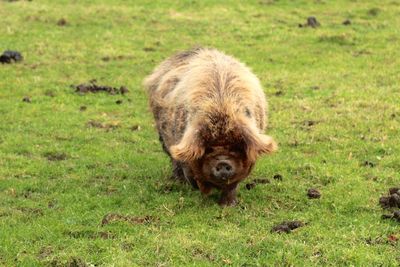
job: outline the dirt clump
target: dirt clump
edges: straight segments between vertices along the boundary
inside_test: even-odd
[[[398,187],[391,187],[393,188],[389,188],[389,194],[396,194],[400,195],[400,188]]]
[[[58,26],[66,26],[68,24],[66,19],[64,18],[62,18],[58,20],[57,23]]]
[[[307,22],[304,24],[300,24],[297,26],[302,27],[309,27],[316,28],[320,26],[320,24],[317,20],[316,17],[312,16],[311,16],[307,18]]]
[[[272,228],[271,232],[284,233],[289,233],[293,230],[301,227],[304,226],[304,223],[300,221],[296,220],[294,221],[285,221],[277,225]]]
[[[270,180],[266,178],[258,178],[256,179],[255,179],[251,182],[246,184],[245,186],[247,190],[251,190],[252,189],[258,184],[266,184],[270,183]]]
[[[307,190],[307,194],[308,198],[313,199],[317,199],[321,197],[321,193],[319,192],[320,191],[314,188],[311,188]]]
[[[102,218],[101,225],[103,226],[109,224],[113,222],[127,222],[131,224],[145,224],[153,222],[157,219],[156,218],[152,216],[147,215],[143,217],[134,216],[130,215],[123,215],[114,213],[110,213],[106,215]]]
[[[398,221],[396,222],[400,222],[400,210],[396,210],[398,211],[395,211],[391,214],[386,214],[382,215],[382,218],[385,219],[392,219]]]
[[[389,196],[382,196],[379,200],[379,202],[382,207],[388,209],[386,208],[396,207],[400,207],[400,196],[397,194],[392,194]]]
[[[103,92],[107,92],[112,95],[121,94],[125,94],[130,91],[124,86],[122,86],[119,88],[108,86],[102,85],[98,85],[96,80],[92,80],[88,82],[90,83],[85,83],[77,85],[72,85],[72,87],[76,90],[74,91],[81,94],[92,93]]]
[[[346,19],[346,20],[342,22],[342,24],[348,26],[346,25],[351,25],[351,21],[348,19]]]
[[[380,206],[384,209],[391,209],[392,213],[382,215],[382,219],[391,219],[400,222],[400,210],[397,209],[400,208],[400,187],[393,187],[388,189],[389,193],[389,194],[380,197],[379,202]]]
[[[1,56],[0,54],[0,63],[5,64],[9,64],[14,62],[18,62],[23,60],[23,58],[20,52],[17,51],[7,50],[6,51],[5,50]]]

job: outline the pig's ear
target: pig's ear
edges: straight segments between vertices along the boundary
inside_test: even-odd
[[[191,127],[185,133],[183,137],[179,143],[170,147],[169,149],[172,157],[173,158],[178,161],[184,162],[188,162],[199,159],[203,156],[205,150],[203,145],[198,135],[198,130]]]
[[[252,161],[255,161],[259,155],[264,154],[268,154],[272,153],[276,151],[278,147],[277,144],[271,136],[266,135],[258,133],[257,130],[249,128],[242,128],[242,130],[246,146],[247,157]]]

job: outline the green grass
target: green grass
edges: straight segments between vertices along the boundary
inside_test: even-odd
[[[399,266],[400,242],[387,239],[391,235],[400,238],[400,224],[393,221],[381,220],[382,211],[377,202],[390,186],[400,185],[400,75],[399,24],[400,4],[396,1],[276,1],[270,0],[238,1],[157,1],[87,0],[83,1],[51,0],[15,1],[0,1],[0,50],[11,49],[21,51],[25,59],[20,64],[0,65],[0,265],[9,266],[63,265],[72,266],[98,265],[107,266],[222,266],[312,265]],[[171,182],[169,160],[162,151],[141,83],[144,77],[163,59],[175,52],[198,44],[218,48],[248,64],[261,80],[270,104],[268,133],[280,142],[280,151],[272,156],[260,159],[250,178],[268,177],[272,182],[247,191],[241,183],[239,194],[240,204],[234,208],[220,208],[215,202],[217,195],[205,198],[188,186]],[[77,95],[69,85],[86,82],[96,78],[99,84],[129,87],[128,95],[109,95],[105,93]],[[293,219],[303,220],[307,225],[289,234],[270,233],[274,224]],[[151,216],[147,223],[131,223],[121,220],[102,225],[103,216],[110,213],[140,217]],[[297,27],[313,14],[322,25],[317,29]],[[86,126],[90,120],[119,125],[114,130]],[[319,188],[323,196],[318,200],[308,200],[306,190],[311,187]],[[64,154],[66,159],[51,162],[47,156]],[[64,17],[68,24],[60,27],[56,21]],[[271,178],[277,173],[283,176],[282,182]],[[345,19],[351,19],[351,26],[341,25]],[[374,167],[363,166],[365,161],[373,161]],[[26,96],[31,97],[31,104],[21,101]],[[131,131],[133,125],[140,125],[140,131]],[[80,106],[88,106],[86,111],[79,111]],[[307,121],[315,121],[315,125],[307,126]],[[121,106],[114,103],[122,98]]]

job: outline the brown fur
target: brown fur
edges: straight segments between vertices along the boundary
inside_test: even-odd
[[[146,80],[144,84],[150,96],[150,105],[156,121],[156,125],[165,151],[169,154],[173,162],[174,174],[198,186],[205,195],[214,187],[222,190],[221,205],[232,205],[236,203],[235,191],[237,184],[249,174],[258,156],[263,153],[271,153],[278,148],[272,137],[262,134],[266,124],[266,100],[258,79],[246,66],[235,59],[214,49],[197,48],[192,50],[180,53],[162,62]],[[226,181],[220,181],[215,179],[207,168],[211,168],[218,159],[227,159],[235,170],[235,175]]]

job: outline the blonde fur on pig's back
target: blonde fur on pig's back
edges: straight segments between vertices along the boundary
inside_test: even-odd
[[[216,127],[210,119],[214,113],[225,114],[232,122],[248,111],[251,115],[249,119],[260,132],[265,128],[265,116],[266,104],[265,97],[257,77],[243,64],[233,58],[213,49],[196,48],[196,49],[177,54],[162,62],[144,82],[150,96],[150,103],[156,122],[159,133],[166,150],[172,145],[177,144],[181,139],[186,128],[191,126],[192,122],[200,120],[205,124],[210,124],[210,128]]]

